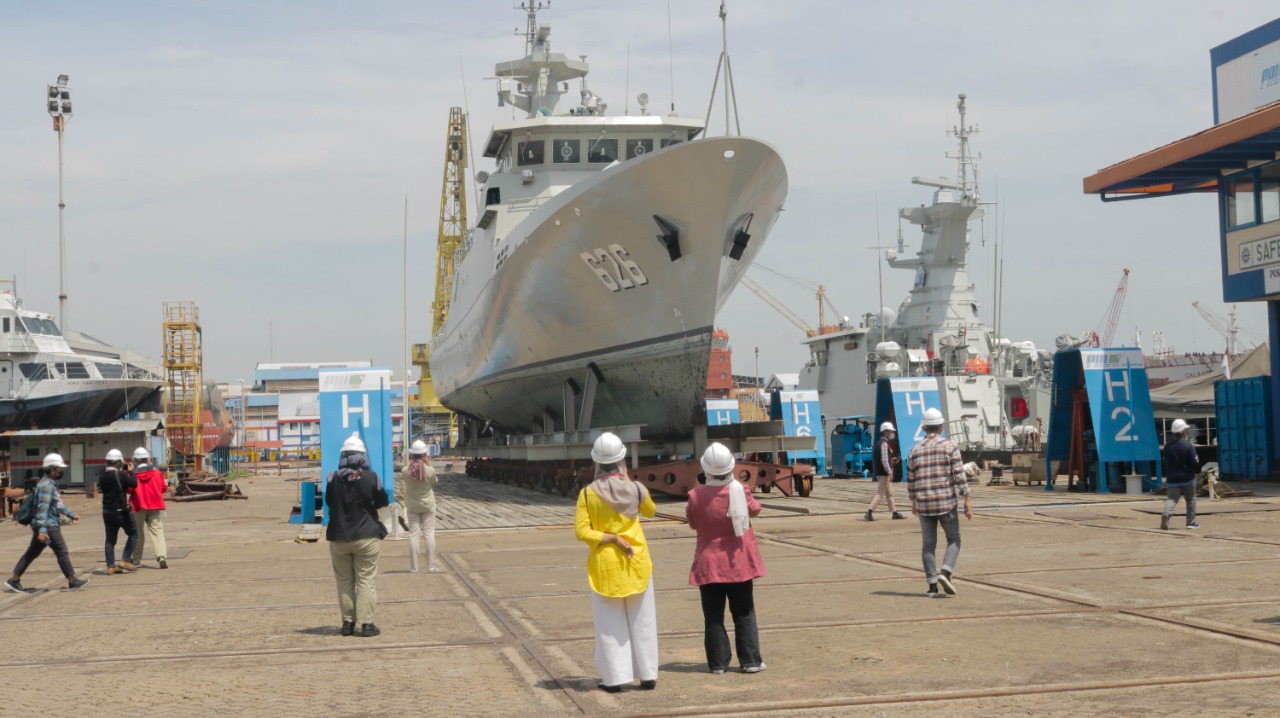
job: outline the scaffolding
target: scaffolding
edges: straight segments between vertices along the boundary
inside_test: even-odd
[[[178,301],[163,303],[163,329],[164,365],[166,380],[165,409],[165,424],[169,448],[168,465],[172,471],[190,473],[199,470],[203,449],[202,395],[203,391],[202,362],[202,334],[198,309],[193,301]]]

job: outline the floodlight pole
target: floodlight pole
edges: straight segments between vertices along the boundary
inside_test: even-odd
[[[67,75],[59,75],[56,85],[50,85],[48,95],[48,111],[52,118],[58,138],[59,234],[59,324],[65,336],[67,329],[67,300],[66,285],[67,281],[64,220],[65,211],[64,188],[63,137],[66,121],[72,116]]]

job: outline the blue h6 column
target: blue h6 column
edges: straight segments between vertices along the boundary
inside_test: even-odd
[[[371,468],[378,476],[389,499],[394,496],[394,480],[392,459],[393,427],[391,416],[391,371],[381,368],[354,370],[321,370],[319,378],[321,466],[321,489],[327,490],[328,479],[338,467],[341,444],[354,433],[364,442]],[[323,523],[328,524],[328,510],[326,505]]]

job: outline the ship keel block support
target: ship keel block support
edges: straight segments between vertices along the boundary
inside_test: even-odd
[[[578,413],[577,431],[587,431],[590,427],[597,386],[603,379],[602,373],[594,362],[588,364],[582,392],[581,408]]]
[[[578,428],[577,415],[577,408],[582,396],[582,388],[570,377],[564,381],[562,387],[564,422],[565,429],[570,430]]]

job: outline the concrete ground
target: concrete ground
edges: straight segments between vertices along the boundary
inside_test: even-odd
[[[23,579],[34,594],[0,593],[0,669],[5,677],[4,714],[148,715],[509,716],[639,715],[920,716],[1266,716],[1280,703],[1280,613],[1274,589],[1280,566],[1280,486],[1250,485],[1257,497],[1200,503],[1202,530],[1158,530],[1158,498],[1048,493],[1041,488],[975,487],[977,518],[964,524],[955,598],[925,597],[916,521],[861,520],[873,485],[858,480],[820,480],[810,499],[760,495],[767,507],[755,525],[770,574],[757,582],[756,599],[766,671],[757,675],[707,673],[697,590],[686,585],[694,543],[679,502],[662,501],[662,517],[645,525],[656,567],[661,669],[657,690],[607,694],[595,688],[592,618],[584,567],[586,550],[571,534],[572,500],[447,475],[440,485],[442,574],[408,574],[406,541],[384,542],[376,620],[384,632],[377,638],[342,637],[326,544],[295,542],[299,527],[285,523],[301,471],[240,480],[249,500],[171,504],[164,520],[172,557],[167,572],[150,561],[137,574],[104,575],[101,519],[93,500],[68,495],[85,520],[66,529],[76,567],[93,582],[83,591],[67,592],[52,556],[41,556]],[[0,569],[6,572],[27,544],[30,530],[7,522],[0,529]]]

